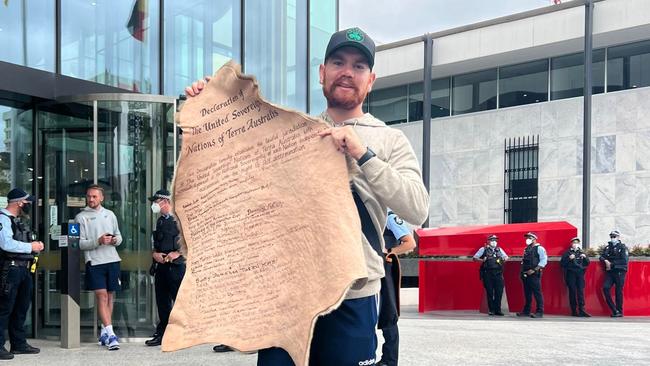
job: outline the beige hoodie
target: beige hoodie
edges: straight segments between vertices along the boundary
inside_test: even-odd
[[[341,124],[353,126],[360,139],[377,155],[359,167],[351,158],[348,162],[349,175],[356,191],[364,202],[380,239],[382,247],[384,249],[383,234],[389,207],[396,214],[411,224],[420,225],[427,219],[429,207],[429,195],[423,183],[419,163],[409,142],[402,131],[388,127],[369,113],[361,117],[348,120]],[[368,280],[355,283],[346,296],[346,300],[370,296],[378,293],[380,289],[380,279],[384,276],[383,261],[372,248],[366,238],[362,237],[369,276]],[[328,123],[334,124],[325,111],[320,117]]]

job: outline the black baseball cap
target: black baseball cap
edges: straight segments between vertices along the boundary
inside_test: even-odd
[[[35,202],[35,197],[31,195],[30,195],[23,190],[19,188],[13,188],[7,195],[7,199],[9,203],[15,202],[19,202],[25,200],[32,202]]]
[[[165,189],[161,189],[161,190],[156,191],[154,195],[148,198],[151,201],[155,201],[159,199],[164,199],[171,200],[171,195],[169,191]]]
[[[333,34],[330,39],[325,54],[325,61],[337,50],[343,47],[352,47],[356,48],[366,56],[370,69],[372,69],[374,65],[375,49],[375,43],[367,34],[360,29],[355,27],[339,31]]]

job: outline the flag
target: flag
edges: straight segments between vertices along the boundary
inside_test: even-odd
[[[147,0],[135,0],[133,8],[127,24],[127,28],[130,34],[136,39],[140,41],[144,41],[145,35],[145,20],[147,13]]]

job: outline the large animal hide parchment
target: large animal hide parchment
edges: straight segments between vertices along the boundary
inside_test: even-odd
[[[175,209],[187,250],[187,268],[163,340],[162,351],[171,351],[206,343],[222,343],[241,351],[251,351],[271,347],[280,347],[286,350],[297,365],[307,365],[313,327],[318,316],[332,311],[339,305],[353,282],[367,277],[358,214],[350,191],[345,158],[335,147],[330,137],[319,137],[318,132],[329,127],[323,121],[266,102],[260,97],[258,85],[253,77],[241,75],[239,66],[231,62],[220,69],[199,95],[186,101],[177,119],[182,130],[182,148],[174,181],[173,196]]]

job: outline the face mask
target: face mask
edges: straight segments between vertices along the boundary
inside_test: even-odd
[[[611,237],[610,243],[611,242],[613,244],[617,244],[619,241],[617,237]]]
[[[529,238],[527,239],[526,240],[526,244],[528,245],[532,244],[533,240]]]
[[[576,251],[580,249],[580,244],[579,244],[575,243],[577,244],[572,244],[572,248],[575,252]]]
[[[24,204],[21,208],[21,212],[23,216],[29,216],[31,212],[31,204]]]
[[[160,213],[161,209],[160,205],[158,203],[154,202],[151,206],[151,209],[154,214]]]
[[[489,244],[490,247],[495,248],[497,246],[497,242],[495,241],[490,241]]]

